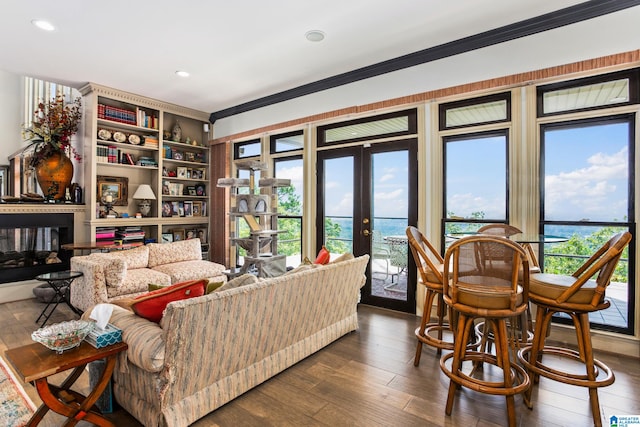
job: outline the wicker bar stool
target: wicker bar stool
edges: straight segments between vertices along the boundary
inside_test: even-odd
[[[442,349],[453,350],[453,333],[450,329],[449,323],[444,321],[447,308],[443,299],[443,258],[421,232],[416,227],[408,226],[406,232],[410,248],[420,275],[419,282],[426,287],[424,307],[420,327],[415,330],[415,334],[418,341],[414,362],[415,367],[419,365],[423,344],[429,345],[437,349],[438,356]],[[431,322],[431,309],[435,299],[437,304],[436,313],[437,318],[435,322]],[[449,331],[450,340],[445,340],[444,331]],[[449,308],[449,320],[453,314]]]
[[[532,275],[530,283],[530,298],[537,306],[537,310],[533,342],[519,351],[518,360],[525,366],[534,382],[537,383],[540,375],[562,383],[588,388],[594,425],[601,426],[602,422],[597,391],[598,387],[610,386],[616,379],[610,368],[600,361],[594,358],[590,334],[589,313],[605,309],[610,306],[610,302],[604,298],[606,289],[624,249],[629,243],[632,237],[629,232],[622,232],[615,235],[592,256],[571,276],[542,273]],[[556,313],[564,313],[571,317],[576,331],[578,351],[567,348],[544,346],[552,317]],[[579,374],[561,371],[543,363],[544,354],[570,359],[584,365],[585,373]],[[531,389],[524,394],[525,404],[532,409]]]
[[[516,317],[526,310],[528,302],[529,270],[527,256],[521,246],[504,237],[484,235],[477,235],[463,238],[453,243],[446,252],[444,263],[444,271],[450,271],[450,280],[444,282],[444,300],[458,314],[453,353],[443,355],[440,362],[441,369],[450,379],[445,413],[451,416],[457,385],[482,393],[505,396],[509,426],[516,426],[515,400],[514,396],[528,389],[530,382],[526,371],[510,359],[507,319]],[[470,349],[464,345],[473,331],[475,318],[484,318],[485,324],[492,328],[496,354]],[[487,255],[496,251],[502,252],[500,263],[491,259]],[[484,364],[491,365],[488,369]]]

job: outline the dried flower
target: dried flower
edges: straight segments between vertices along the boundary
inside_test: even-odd
[[[37,109],[34,113],[34,119],[29,127],[23,126],[23,138],[33,142],[26,148],[33,147],[34,151],[30,164],[35,167],[41,161],[56,153],[67,153],[71,152],[76,160],[80,160],[80,155],[70,144],[70,139],[78,130],[79,123],[81,119],[81,97],[76,98],[73,103],[65,105],[64,98],[59,95],[47,103],[40,102]]]

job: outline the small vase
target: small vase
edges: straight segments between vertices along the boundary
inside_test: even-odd
[[[74,170],[72,162],[66,154],[58,152],[53,154],[49,157],[40,161],[36,167],[36,178],[45,198],[50,199],[59,200],[64,198],[65,192],[70,185],[73,175]]]

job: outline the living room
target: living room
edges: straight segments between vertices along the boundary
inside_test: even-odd
[[[269,135],[301,130],[310,146],[316,141],[312,135],[321,126],[398,111],[411,107],[417,108],[420,130],[415,135],[421,145],[447,135],[438,133],[433,119],[440,104],[506,91],[510,91],[512,102],[520,108],[525,105],[533,106],[531,94],[524,95],[531,80],[537,85],[570,80],[632,69],[638,66],[638,52],[630,34],[638,7],[631,7],[622,11],[598,16],[588,23],[598,28],[609,28],[607,34],[587,30],[587,23],[581,22],[456,55],[335,87],[325,87],[323,91],[303,93],[295,98],[280,97],[278,103],[255,108],[244,106],[243,101],[201,110],[213,114],[211,152],[222,154],[227,168],[232,168],[234,146],[258,140],[263,153],[268,152]],[[442,168],[442,161],[437,156],[437,143],[420,149],[419,190],[416,221],[438,243],[443,239],[440,219],[442,202],[430,203],[431,199],[441,199],[442,178],[434,179],[429,171]],[[22,75],[4,70],[0,72],[2,92],[2,119],[3,128],[13,130],[1,147],[0,155],[12,155],[24,147],[19,127],[22,122]],[[317,233],[314,219],[319,210],[313,161],[316,150],[307,145],[294,154],[303,156],[305,167],[303,200],[304,210],[300,233],[306,237],[301,243],[300,257],[316,255],[322,242]],[[617,347],[625,354],[638,358],[638,292],[630,291],[629,297],[630,316],[626,327],[631,333],[622,334],[602,332],[593,342],[601,349]],[[219,221],[211,218],[209,240],[221,242],[216,261],[229,266],[228,237],[222,224],[226,223],[226,215],[222,209]],[[512,220],[527,229],[538,229],[539,223],[525,212],[530,200],[512,200]],[[513,129],[520,141],[537,138],[534,130],[516,125]],[[410,302],[414,304],[412,313],[421,314],[423,296],[418,289]],[[518,55],[513,52],[528,52],[536,45],[552,46],[539,55]],[[78,229],[76,241],[86,241],[89,230],[81,225]],[[517,188],[528,191],[536,187],[526,180]],[[527,162],[534,154],[521,155],[518,161]],[[115,86],[116,90],[140,93],[127,87]],[[151,97],[172,103],[172,99],[152,94]],[[576,37],[582,37],[579,49],[574,42]],[[17,299],[29,296],[30,288]],[[83,182],[85,192],[93,187]],[[279,157],[266,154],[265,160]],[[232,115],[228,109],[239,106]],[[524,143],[515,145],[525,151]],[[550,40],[564,40],[564,43],[554,43]],[[109,82],[95,81],[101,85]]]

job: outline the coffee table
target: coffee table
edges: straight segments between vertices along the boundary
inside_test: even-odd
[[[116,427],[111,421],[105,418],[94,405],[108,384],[115,365],[117,355],[128,348],[126,343],[122,342],[98,349],[85,341],[78,347],[59,354],[38,343],[34,343],[5,351],[6,358],[24,382],[33,382],[43,403],[34,414],[27,425],[36,426],[50,409],[68,418],[64,426],[75,426],[81,419],[99,426]],[[70,389],[83,372],[87,364],[100,359],[106,359],[106,365],[102,375],[91,392],[86,396]],[[48,383],[48,377],[71,369],[74,369],[59,387]]]

